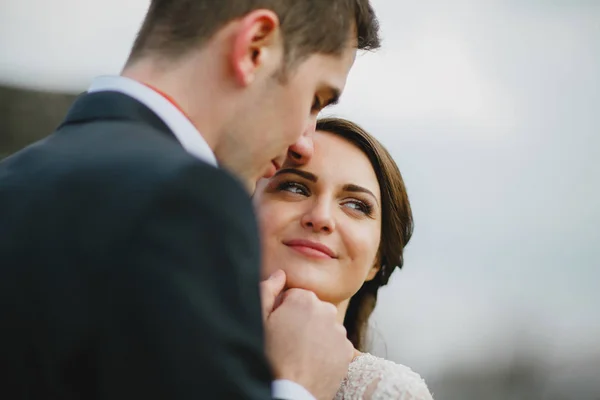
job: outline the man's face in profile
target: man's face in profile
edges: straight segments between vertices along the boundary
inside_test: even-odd
[[[347,46],[339,56],[332,55],[316,54],[312,55],[291,70],[285,80],[280,83],[276,95],[278,100],[274,107],[282,120],[276,121],[281,127],[279,152],[274,160],[277,166],[281,166],[286,159],[290,162],[298,164],[305,164],[312,154],[312,138],[315,128],[317,116],[322,109],[337,102],[345,86],[348,74],[355,60],[356,50],[354,46]],[[272,132],[273,141],[278,137],[277,132]]]
[[[285,62],[282,55],[276,68],[260,87],[258,96],[253,96],[246,110],[249,120],[243,127],[239,127],[239,151],[244,153],[239,163],[242,176],[253,190],[257,180],[264,176],[272,176],[283,164],[288,156],[288,149],[291,156],[288,160],[300,164],[306,163],[313,153],[312,136],[314,132],[318,113],[329,104],[335,103],[343,91],[348,74],[354,62],[356,54],[356,44],[349,41],[348,45],[340,55],[314,54],[301,61],[290,69],[283,68]]]

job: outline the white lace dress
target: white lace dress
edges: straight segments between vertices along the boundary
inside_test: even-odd
[[[356,357],[349,366],[348,373],[336,395],[335,400],[429,400],[433,399],[423,379],[408,367],[365,353]]]

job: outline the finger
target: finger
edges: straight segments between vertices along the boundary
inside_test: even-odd
[[[274,273],[265,281],[261,282],[260,287],[261,301],[263,314],[263,318],[267,318],[273,310],[275,303],[276,298],[281,294],[284,288],[286,280],[286,276],[283,270],[279,270]]]
[[[272,311],[275,311],[283,302],[286,291],[282,291],[279,295],[276,296],[274,303],[272,307]]]
[[[283,301],[289,298],[295,299],[295,301],[304,303],[313,301],[318,300],[314,292],[304,289],[296,288],[290,288],[284,292]]]

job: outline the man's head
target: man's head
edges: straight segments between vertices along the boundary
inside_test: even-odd
[[[300,164],[312,155],[312,135],[317,114],[325,106],[336,101],[343,89],[357,49],[370,50],[380,46],[377,20],[368,0],[152,0],[146,18],[135,42],[124,74],[159,87],[177,100],[212,147],[219,161],[251,185],[262,175],[270,173],[283,162],[288,149]]]

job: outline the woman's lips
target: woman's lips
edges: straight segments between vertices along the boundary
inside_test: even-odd
[[[294,250],[306,256],[315,258],[328,259],[333,259],[337,258],[336,254],[328,247],[326,245],[316,242],[308,240],[300,239],[295,239],[293,240],[285,241],[284,244]]]

